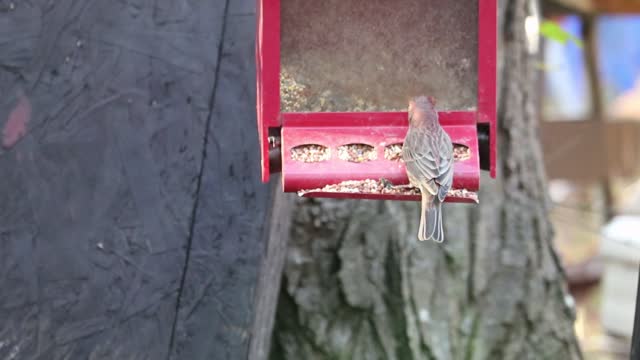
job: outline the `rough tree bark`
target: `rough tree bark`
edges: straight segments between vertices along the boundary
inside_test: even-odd
[[[444,212],[447,240],[443,245],[430,242],[419,243],[416,238],[419,212],[417,203],[301,199],[297,203],[280,297],[271,356],[275,359],[576,359],[582,356],[572,328],[574,317],[571,298],[567,294],[562,268],[552,246],[553,231],[549,221],[545,176],[536,125],[534,59],[527,53],[524,27],[527,5],[525,0],[501,2],[500,16],[501,42],[499,124],[499,167],[497,180],[483,178],[480,206],[446,204]]]

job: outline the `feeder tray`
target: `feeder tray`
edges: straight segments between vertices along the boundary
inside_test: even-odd
[[[317,197],[420,200],[419,191],[410,186],[401,157],[402,143],[408,129],[407,108],[409,98],[423,94],[435,97],[441,124],[454,143],[454,169],[453,186],[446,200],[454,202],[476,202],[481,168],[495,177],[496,0],[456,0],[445,2],[433,0],[328,0],[320,2],[309,0],[258,0],[257,68],[258,122],[262,153],[262,180],[268,182],[270,172],[282,171],[283,191]]]

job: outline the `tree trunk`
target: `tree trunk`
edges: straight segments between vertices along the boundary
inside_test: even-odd
[[[417,241],[419,203],[302,199],[297,202],[279,302],[272,351],[272,359],[580,359],[581,355],[573,330],[574,316],[571,297],[567,294],[563,272],[552,245],[553,232],[549,220],[545,176],[536,125],[534,59],[527,53],[524,21],[527,6],[524,0],[502,2],[500,17],[501,41],[499,125],[499,167],[497,179],[482,178],[481,205],[444,204],[445,244]]]

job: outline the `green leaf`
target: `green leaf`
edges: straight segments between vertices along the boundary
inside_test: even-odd
[[[540,25],[540,34],[545,38],[565,44],[570,41],[577,45],[578,47],[582,48],[583,45],[582,40],[576,37],[569,33],[561,27],[558,23],[548,20],[544,20]]]
[[[550,72],[557,71],[562,68],[561,67],[561,66],[549,64],[550,63],[540,62],[535,62],[534,64],[534,68],[545,72]]]

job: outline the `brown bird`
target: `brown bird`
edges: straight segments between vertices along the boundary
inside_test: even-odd
[[[405,163],[409,180],[412,185],[419,188],[422,195],[422,203],[420,224],[418,234],[418,240],[424,240],[432,239],[437,242],[445,241],[442,223],[441,205],[452,185],[453,177],[453,145],[449,136],[440,125],[435,107],[435,100],[431,97],[420,96],[411,100],[409,104],[409,128],[403,144],[402,157]]]

